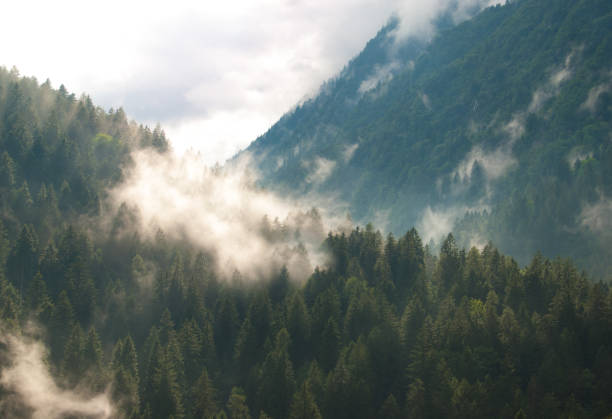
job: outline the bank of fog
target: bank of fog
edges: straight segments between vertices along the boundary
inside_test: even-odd
[[[50,373],[46,358],[45,348],[39,340],[23,334],[15,334],[7,331],[4,325],[0,324],[0,385],[3,395],[0,405],[0,416],[9,418],[59,419],[69,417],[75,417],[93,419],[106,419],[117,417],[107,393],[91,394],[85,390],[67,390],[60,388]]]
[[[186,240],[197,248],[212,254],[216,271],[221,277],[230,278],[237,270],[245,278],[267,277],[286,266],[292,279],[303,280],[317,267],[327,263],[325,251],[321,247],[328,231],[350,228],[346,217],[334,216],[338,212],[320,208],[328,203],[311,197],[298,201],[285,198],[256,186],[257,175],[249,166],[248,158],[224,167],[206,167],[198,154],[190,153],[179,156],[170,153],[161,155],[154,152],[141,150],[134,153],[132,166],[124,171],[124,181],[110,191],[110,205],[113,214],[126,207],[135,214],[133,225],[126,226],[151,239],[161,230],[167,237],[177,240]]]

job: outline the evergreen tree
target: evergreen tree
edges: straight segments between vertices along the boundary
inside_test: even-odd
[[[59,296],[55,305],[51,321],[51,351],[52,355],[56,360],[60,357],[64,345],[68,338],[69,334],[73,327],[74,321],[74,312],[71,304],[66,292],[62,291]]]
[[[90,388],[95,391],[103,391],[106,384],[106,373],[104,365],[102,346],[99,336],[95,328],[91,327],[85,339],[83,353],[83,360],[84,370],[86,373],[86,380]]]
[[[248,407],[246,403],[246,397],[242,389],[238,387],[233,387],[230,395],[227,402],[226,407],[228,414],[228,419],[250,419],[251,417]]]
[[[287,417],[289,413],[289,404],[295,389],[295,382],[293,366],[289,357],[290,336],[286,329],[281,329],[276,336],[274,348],[267,356],[262,367],[262,375],[258,390],[257,398],[259,407],[273,417]]]
[[[295,293],[288,306],[287,321],[287,329],[291,338],[290,353],[292,361],[297,365],[301,365],[310,352],[309,344],[311,339],[310,332],[310,316],[307,308],[305,304],[301,293]]]
[[[184,414],[184,409],[180,385],[177,378],[177,374],[171,358],[168,353],[160,348],[157,355],[159,363],[154,373],[152,384],[153,393],[150,400],[154,418],[166,418],[171,417],[178,418],[182,418]]]
[[[378,416],[382,418],[397,419],[402,417],[401,411],[397,402],[393,394],[390,394],[385,401],[381,407]]]
[[[14,283],[19,289],[20,294],[23,295],[29,284],[29,282],[33,277],[37,270],[38,262],[38,238],[32,225],[23,225],[15,246],[12,251],[7,262],[8,268],[8,274],[10,278],[14,278]]]
[[[304,383],[293,396],[289,416],[290,419],[320,419],[321,417],[318,407],[306,383]]]
[[[65,378],[70,386],[75,386],[84,372],[85,363],[84,360],[84,349],[85,339],[80,325],[75,324],[64,346],[62,366],[62,374]]]
[[[195,406],[193,416],[196,418],[212,418],[217,411],[215,390],[209,377],[206,368],[204,368],[194,388],[194,394]]]

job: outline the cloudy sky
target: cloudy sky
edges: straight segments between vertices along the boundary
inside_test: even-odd
[[[261,134],[298,101],[315,91],[321,83],[338,72],[351,59],[394,13],[400,13],[410,30],[426,31],[426,23],[434,13],[453,0],[335,0],[331,2],[316,0],[143,1],[108,0],[103,2],[20,0],[4,5],[0,27],[0,64],[8,68],[16,66],[23,75],[37,77],[41,82],[49,78],[55,88],[63,83],[70,92],[90,94],[96,104],[106,109],[122,106],[131,118],[149,124],[161,123],[179,151],[192,147],[202,151],[208,163],[222,162]],[[462,0],[471,4],[481,0]]]

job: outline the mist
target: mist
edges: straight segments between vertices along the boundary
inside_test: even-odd
[[[450,174],[452,196],[465,198],[459,202],[446,206],[442,205],[434,207],[428,206],[422,211],[418,225],[425,242],[432,240],[436,242],[455,229],[457,222],[467,212],[481,212],[489,209],[491,196],[494,191],[495,181],[517,166],[518,162],[513,153],[513,147],[518,139],[525,134],[525,122],[528,115],[539,112],[546,103],[559,94],[563,84],[572,77],[572,65],[582,48],[573,48],[559,66],[550,70],[550,74],[544,83],[533,91],[529,104],[524,108],[514,113],[508,122],[502,124],[499,128],[503,141],[495,148],[487,150],[478,145],[470,150]],[[472,175],[476,164],[478,164],[484,177],[484,187],[477,196],[466,196],[473,181]],[[589,226],[602,222],[600,214],[604,204],[586,208],[583,212],[583,224]],[[479,235],[475,233],[466,240],[466,245],[480,247],[485,244],[485,240]],[[598,96],[605,91],[604,87],[598,86],[592,90],[586,103],[595,105]],[[572,166],[578,160],[588,157],[588,153],[581,153],[577,150],[566,157]],[[442,183],[442,179],[438,179],[438,188]],[[422,98],[424,104],[429,107],[426,101]],[[473,125],[472,129],[479,129]]]
[[[484,205],[472,207],[461,205],[438,208],[433,208],[429,205],[424,209],[416,227],[423,240],[424,243],[429,243],[440,244],[444,239],[447,234],[453,232],[455,226],[458,220],[468,212],[481,212],[489,208]],[[484,247],[486,240],[480,235],[475,233],[467,237],[465,245],[469,247],[474,246],[480,248]]]
[[[391,61],[390,63],[383,65],[376,65],[374,69],[374,73],[366,79],[362,81],[358,89],[358,93],[363,94],[368,92],[378,87],[380,84],[387,83],[393,78],[393,72],[399,69],[402,65],[397,61]]]
[[[415,36],[424,39],[431,39],[435,34],[435,20],[444,14],[448,14],[455,24],[460,23],[468,19],[482,9],[503,3],[499,0],[433,0],[426,2],[421,2],[407,1],[399,2],[396,6],[396,13],[401,23],[394,33],[395,38],[400,41],[410,36]]]
[[[309,174],[306,178],[306,182],[309,183],[318,184],[322,183],[329,178],[329,177],[333,172],[336,166],[336,162],[322,157],[318,157],[312,162],[308,163],[304,163],[305,167],[311,170]]]
[[[6,367],[2,368],[0,379],[0,385],[9,393],[0,403],[0,411],[12,417],[31,417],[35,419],[52,419],[76,416],[92,419],[104,419],[116,417],[113,407],[107,394],[100,394],[89,397],[76,391],[61,389],[52,376],[46,363],[45,358],[46,351],[42,343],[26,336],[0,331],[0,343],[3,347],[2,353]]]
[[[487,180],[491,181],[500,177],[518,162],[512,155],[511,149],[507,146],[500,147],[492,151],[488,152],[477,146],[473,148],[459,165],[454,173],[462,180],[469,180],[471,176],[473,167],[476,162],[480,164],[484,171]]]
[[[595,234],[602,237],[612,238],[612,199],[606,197],[602,195],[596,202],[584,206],[581,212],[579,219],[580,224],[590,230]]]
[[[217,273],[223,277],[230,277],[237,269],[245,277],[255,278],[269,276],[285,265],[293,279],[302,280],[308,277],[314,268],[326,264],[326,256],[321,246],[328,232],[343,223],[323,205],[321,210],[311,208],[316,199],[305,197],[300,201],[284,198],[255,186],[258,176],[249,166],[247,158],[226,167],[206,167],[200,155],[187,153],[181,156],[170,153],[163,155],[147,151],[138,151],[133,154],[134,165],[125,171],[123,182],[110,191],[110,204],[114,212],[124,203],[137,215],[135,225],[130,226],[151,239],[160,229],[168,236],[177,240],[186,240],[199,249],[213,253]],[[328,173],[315,173],[322,170],[315,170],[314,176],[323,176]]]
[[[529,104],[525,110],[515,113],[510,121],[502,127],[502,131],[506,133],[509,138],[509,146],[511,146],[525,133],[525,122],[528,115],[539,112],[545,103],[559,94],[562,84],[567,81],[573,76],[572,69],[573,62],[580,53],[582,48],[574,48],[566,57],[562,65],[555,69],[545,83],[544,83],[533,92],[531,100]]]
[[[612,89],[612,72],[610,72],[608,76],[609,81],[605,83],[599,84],[590,89],[587,98],[583,104],[582,103],[581,108],[590,111],[591,113],[595,112],[601,95],[605,93],[609,93]]]

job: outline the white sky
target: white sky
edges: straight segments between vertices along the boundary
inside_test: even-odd
[[[41,83],[48,77],[56,88],[63,83],[70,92],[90,94],[95,104],[106,108],[122,106],[132,119],[152,125],[160,121],[178,152],[191,147],[202,151],[207,163],[222,162],[266,131],[285,112],[306,95],[314,93],[321,83],[338,72],[351,58],[355,56],[397,10],[415,27],[428,20],[434,12],[453,0],[301,0],[149,1],[108,0],[103,2],[19,0],[4,3],[0,23],[0,64],[8,68],[16,66],[22,75],[37,77]],[[481,0],[461,0],[470,4]]]

